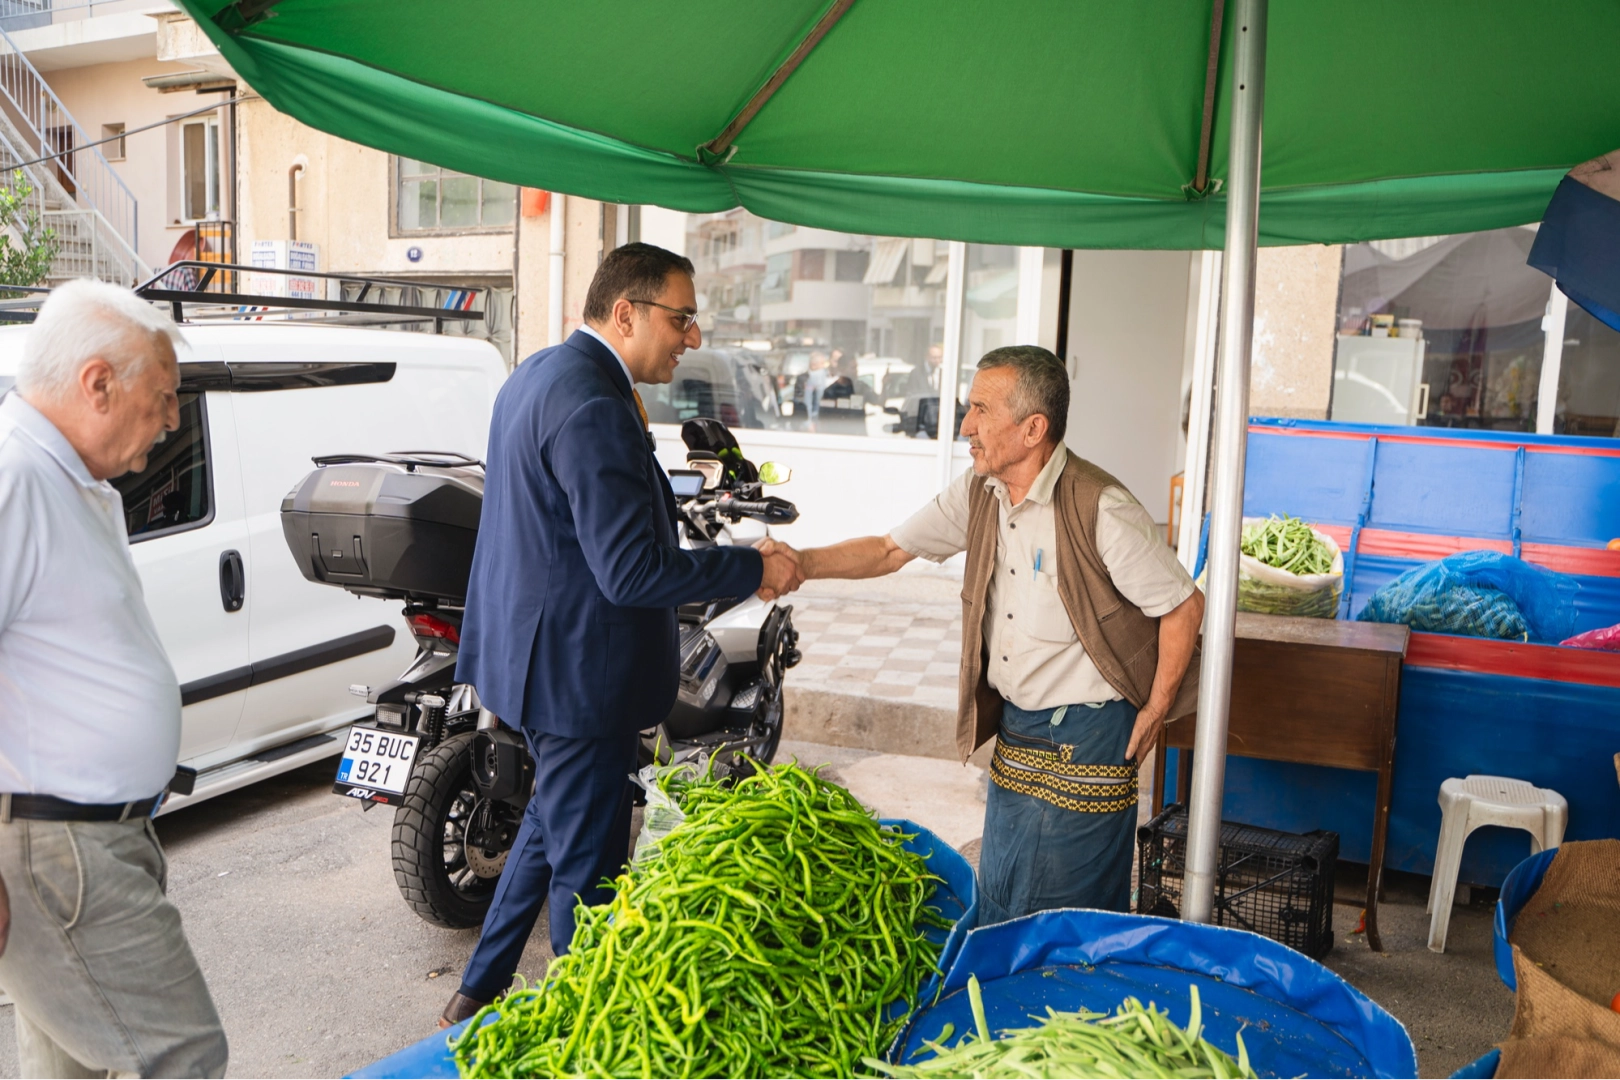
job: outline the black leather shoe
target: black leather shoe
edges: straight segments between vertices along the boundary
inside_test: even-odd
[[[470,1018],[489,1003],[468,997],[457,991],[452,997],[439,1018],[439,1029],[448,1028]]]

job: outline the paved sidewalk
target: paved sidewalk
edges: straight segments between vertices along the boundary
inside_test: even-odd
[[[901,700],[953,711],[956,707],[961,643],[960,577],[949,568],[912,565],[899,573],[870,581],[812,581],[790,598],[804,659],[788,676],[788,687]]]

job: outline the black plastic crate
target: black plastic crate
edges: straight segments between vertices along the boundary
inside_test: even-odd
[[[1334,880],[1339,844],[1339,834],[1323,830],[1301,835],[1223,821],[1215,891],[1214,923],[1256,932],[1319,960],[1332,949],[1334,940],[1332,920]],[[1188,819],[1184,805],[1171,805],[1139,829],[1138,913],[1179,918],[1184,878]]]

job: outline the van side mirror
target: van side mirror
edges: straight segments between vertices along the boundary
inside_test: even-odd
[[[760,482],[765,485],[777,485],[784,484],[790,481],[792,477],[792,469],[778,462],[768,461],[760,465],[758,469]]]

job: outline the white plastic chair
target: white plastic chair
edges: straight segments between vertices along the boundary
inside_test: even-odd
[[[1431,951],[1444,952],[1463,848],[1468,835],[1480,826],[1495,825],[1523,829],[1531,834],[1531,854],[1560,846],[1567,822],[1568,810],[1566,798],[1552,790],[1538,788],[1522,780],[1486,775],[1471,775],[1461,779],[1453,778],[1443,781],[1438,799],[1443,815],[1427,910],[1432,915],[1428,946]]]

